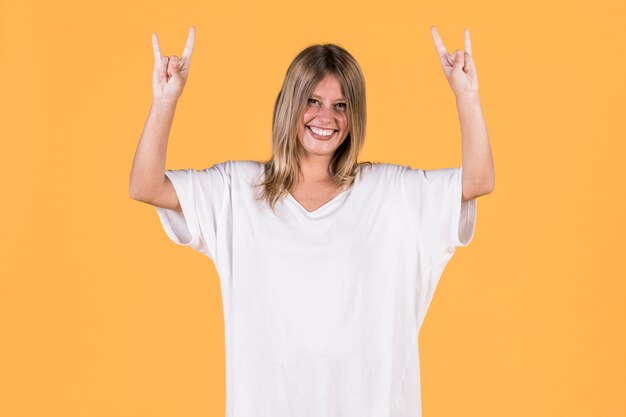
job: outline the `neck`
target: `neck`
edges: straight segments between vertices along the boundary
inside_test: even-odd
[[[331,156],[323,155],[316,155],[312,154],[304,155],[300,154],[300,168],[303,178],[303,182],[325,182],[330,180],[330,176],[328,168],[331,160]]]

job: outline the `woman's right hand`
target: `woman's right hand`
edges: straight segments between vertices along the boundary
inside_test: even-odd
[[[153,101],[160,101],[177,102],[181,95],[187,80],[190,62],[195,39],[195,27],[191,25],[186,43],[181,60],[175,55],[169,57],[167,56],[161,57],[160,49],[156,33],[152,33],[152,40],[154,55],[154,67],[152,80],[153,94]]]

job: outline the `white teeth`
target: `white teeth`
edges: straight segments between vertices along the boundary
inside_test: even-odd
[[[334,131],[335,130],[325,130],[314,128],[316,127],[309,126],[312,131],[317,134],[323,136],[327,136],[331,135]]]

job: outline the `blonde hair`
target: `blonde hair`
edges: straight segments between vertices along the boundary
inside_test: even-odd
[[[310,96],[319,82],[329,73],[337,77],[341,85],[345,99],[349,133],[332,157],[329,166],[333,184],[338,187],[350,186],[356,177],[358,169],[364,164],[371,162],[356,162],[364,143],[366,126],[366,104],[364,76],[357,62],[347,50],[335,44],[327,43],[308,46],[297,55],[288,67],[282,87],[275,102],[272,127],[272,158],[265,162],[265,179],[256,186],[263,187],[259,199],[264,199],[274,212],[276,202],[285,196],[299,182],[300,164],[298,149],[298,128]]]

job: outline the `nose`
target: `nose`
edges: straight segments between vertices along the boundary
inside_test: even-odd
[[[316,116],[320,123],[328,123],[332,121],[333,117],[333,109],[329,107],[324,106],[320,106],[318,109]]]

